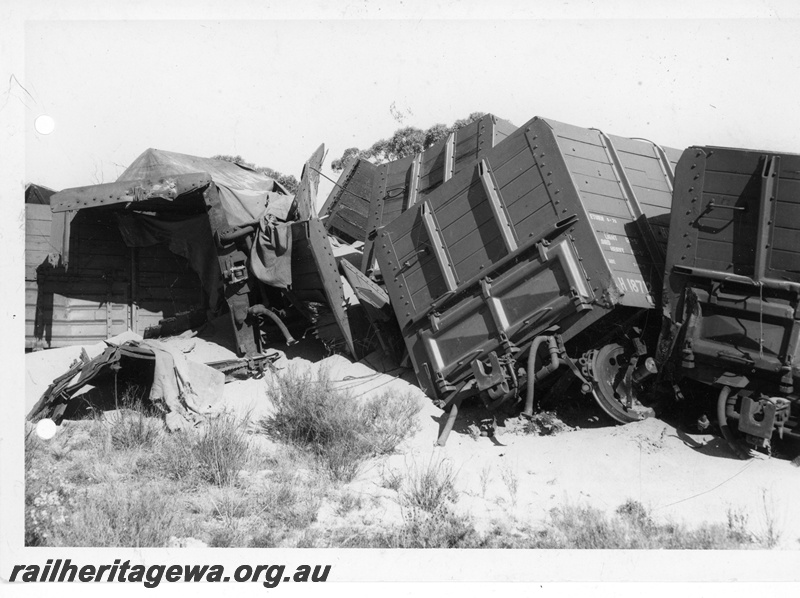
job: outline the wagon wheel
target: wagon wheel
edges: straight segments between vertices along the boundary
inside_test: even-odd
[[[620,344],[612,343],[605,346],[595,352],[591,360],[592,382],[592,394],[599,405],[611,418],[621,423],[628,423],[641,420],[654,415],[653,410],[642,405],[638,399],[636,385],[626,379],[631,357]]]

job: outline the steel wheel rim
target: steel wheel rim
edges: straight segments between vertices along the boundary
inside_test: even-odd
[[[594,380],[593,389],[593,396],[602,409],[612,418],[621,423],[628,423],[641,420],[652,414],[652,410],[642,407],[638,400],[636,391],[634,387],[626,388],[623,379],[629,363],[625,350],[621,345],[613,343],[604,346],[596,352],[592,362],[592,371]],[[634,409],[627,408],[630,401]]]

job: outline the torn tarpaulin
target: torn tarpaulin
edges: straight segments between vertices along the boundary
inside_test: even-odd
[[[78,399],[79,391],[91,383],[98,388],[104,389],[105,407],[117,406],[119,399],[118,389],[132,383],[142,388],[149,388],[149,400],[164,412],[166,424],[171,431],[194,425],[202,419],[202,415],[210,411],[222,396],[225,374],[204,364],[187,360],[182,352],[157,341],[143,341],[130,341],[117,346],[112,344],[100,355],[93,359],[84,356],[51,384],[27,416],[34,421],[48,416],[58,423],[62,420],[76,401],[85,399],[85,394]]]
[[[150,393],[150,401],[164,409],[166,426],[171,430],[181,429],[198,423],[198,415],[210,412],[222,395],[225,377],[223,373],[203,364],[187,360],[181,351],[158,341],[148,340],[141,344],[151,349],[155,357],[155,365]]]
[[[252,272],[262,283],[275,287],[284,289],[290,286],[292,282],[291,265],[292,239],[291,222],[297,219],[297,207],[293,197],[275,195],[270,197],[264,211],[259,219],[255,239],[250,254],[250,268]]]

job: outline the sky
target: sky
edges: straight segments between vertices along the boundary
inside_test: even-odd
[[[448,124],[475,111],[491,112],[518,125],[540,116],[617,135],[645,138],[680,150],[696,143],[800,153],[800,4],[785,0],[695,1],[563,0],[559,2],[411,0],[380,4],[363,0],[271,2],[193,0],[105,2],[90,0],[60,3],[37,0],[5,0],[0,6],[0,198],[7,213],[0,221],[0,240],[6,250],[0,264],[0,311],[7,364],[20,359],[24,332],[24,184],[32,182],[60,189],[112,181],[146,148],[200,155],[239,154],[249,161],[299,177],[304,162],[322,142],[329,150],[326,167],[348,147],[367,147],[405,124],[425,128],[440,122]],[[618,561],[642,578],[648,570],[660,579],[680,579],[686,572],[663,567],[662,556],[636,553]],[[752,560],[733,554],[724,557],[737,578],[773,573],[796,576],[796,568],[744,566]],[[19,484],[0,484],[2,521],[19,523],[22,511]],[[7,367],[3,383],[6,397],[24,397],[24,367]],[[3,462],[19,469],[22,445],[18,434],[3,446]],[[22,402],[8,400],[4,414],[7,422],[22,421]],[[41,115],[51,116],[56,127],[49,135],[37,133],[32,123]],[[513,575],[533,574],[529,556],[521,555]],[[324,179],[320,186],[320,204],[333,186]],[[712,574],[709,567],[696,573],[701,580]],[[8,545],[0,543],[8,562]]]
[[[328,148],[327,165],[350,146],[367,147],[405,124],[425,128],[440,122],[448,124],[474,111],[490,112],[519,126],[537,115],[618,135],[645,138],[676,148],[705,144],[800,152],[800,111],[796,110],[800,75],[800,22],[792,19],[602,18],[537,19],[508,17],[515,13],[499,10],[500,19],[349,19],[346,12],[326,19],[212,20],[166,20],[137,15],[145,20],[30,20],[24,24],[24,73],[13,93],[25,103],[25,180],[59,189],[112,181],[143,151],[149,147],[196,155],[241,154],[246,160],[299,177],[303,164],[321,142]],[[42,113],[53,118],[56,129],[46,136],[36,132],[32,124]],[[321,195],[333,185],[324,181]]]

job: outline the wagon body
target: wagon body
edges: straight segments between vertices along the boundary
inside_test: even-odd
[[[751,437],[768,440],[775,427],[790,433],[796,429],[800,373],[800,155],[714,147],[690,147],[678,163],[664,284],[664,313],[667,318],[661,352],[672,356],[679,377],[687,377],[727,391],[727,418],[740,419],[739,428]]]
[[[557,333],[561,357],[581,355],[608,340],[610,334],[658,303],[666,240],[664,218],[670,211],[674,162],[678,153],[641,140],[625,139],[536,117],[483,154],[472,167],[460,170],[378,230],[375,239],[375,256],[421,387],[431,396],[442,398],[474,381],[485,389],[501,378],[514,387],[517,358],[543,333]]]

